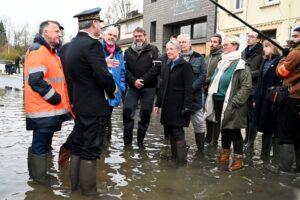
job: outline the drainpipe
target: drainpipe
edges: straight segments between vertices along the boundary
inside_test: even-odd
[[[214,29],[214,33],[218,32],[217,31],[217,17],[218,19],[217,12],[217,7],[215,4],[215,20],[214,24],[215,22]],[[218,3],[218,0],[215,1]]]

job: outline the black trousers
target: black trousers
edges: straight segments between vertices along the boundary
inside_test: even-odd
[[[233,143],[234,151],[235,154],[239,154],[242,155],[243,153],[243,140],[242,135],[240,129],[222,129],[221,133],[222,135],[221,142],[222,140],[222,148],[225,149],[230,149],[232,143]],[[218,101],[214,99],[214,104],[215,116],[218,123],[220,124],[223,105],[224,101]]]
[[[284,104],[279,107],[277,114],[277,123],[279,140],[279,144],[293,144],[295,145],[295,149],[299,149],[300,147],[300,99],[291,98],[287,98],[287,99]]]
[[[223,106],[224,101],[220,101],[220,100],[213,99],[214,106],[215,116],[217,122],[220,126],[221,118],[221,117]]]
[[[78,155],[81,159],[88,160],[94,160],[100,157],[101,153],[101,149],[103,142],[103,138],[105,135],[105,131],[107,124],[108,116],[104,117],[88,116],[83,116],[79,115],[76,120],[77,122],[76,121],[77,126],[75,131],[73,131],[71,153],[74,155]]]
[[[242,135],[240,129],[223,129],[222,132],[222,148],[225,149],[230,149],[232,143],[233,143],[233,147],[235,155],[236,154],[243,155],[243,140]]]
[[[140,100],[140,110],[139,117],[140,115],[140,120],[138,123],[138,129],[142,130],[143,131],[147,131],[150,122],[151,112],[152,112],[155,93],[155,88],[141,88],[143,89],[128,88],[127,92],[126,92],[124,105],[123,112],[123,119],[124,131],[132,132],[132,131],[134,127],[134,118],[135,112],[137,108],[138,103]]]
[[[256,139],[257,133],[257,128],[254,121],[255,114],[255,110],[253,106],[253,96],[250,96],[247,102],[247,123],[246,134],[245,143],[247,143],[251,146],[253,147],[255,139]]]
[[[180,141],[185,140],[185,133],[183,127],[172,126],[164,125],[164,130],[167,131],[167,132],[170,136],[171,137],[176,141]]]

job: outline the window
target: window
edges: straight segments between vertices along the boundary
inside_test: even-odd
[[[276,39],[276,29],[272,30],[268,30],[264,31],[261,32],[263,33],[268,37],[274,39]]]
[[[200,23],[194,23],[193,26],[192,39],[206,38],[207,26],[207,22],[202,22]]]
[[[132,22],[128,22],[126,26],[126,33],[132,33],[136,27],[137,28],[140,24],[139,21],[134,21]]]
[[[151,22],[150,29],[150,42],[155,42],[156,40],[156,21],[152,21],[154,22]]]
[[[234,0],[234,10],[242,10],[243,6],[243,0]]]
[[[184,25],[180,27],[180,34],[187,34],[191,35],[191,25],[190,24],[188,25]]]

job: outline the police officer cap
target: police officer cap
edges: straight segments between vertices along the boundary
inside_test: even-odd
[[[92,9],[86,10],[74,16],[74,18],[78,18],[78,22],[86,21],[91,20],[99,20],[100,22],[104,22],[100,19],[100,15],[99,14],[101,10],[101,8],[97,7],[98,8],[94,8]]]

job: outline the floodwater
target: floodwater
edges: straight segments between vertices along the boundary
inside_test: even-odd
[[[198,157],[191,128],[186,130],[187,143],[190,147],[188,154],[188,165],[184,167],[179,167],[171,160],[164,158],[169,154],[169,148],[163,139],[161,126],[157,115],[152,115],[151,123],[145,141],[146,150],[139,150],[134,142],[132,149],[124,149],[122,137],[122,126],[121,109],[116,109],[113,114],[113,131],[111,145],[103,154],[97,165],[98,190],[101,195],[97,198],[91,198],[85,197],[78,193],[71,194],[68,169],[59,169],[57,162],[59,149],[72,129],[73,122],[65,122],[62,130],[54,135],[52,147],[52,152],[49,156],[49,173],[51,177],[51,187],[47,187],[36,185],[29,179],[27,168],[27,149],[32,139],[32,133],[26,130],[23,109],[23,91],[0,90],[0,199],[40,199],[44,200],[61,199],[128,199],[133,200],[137,199],[156,200],[165,199],[184,200],[188,199],[205,200],[219,200],[228,199],[237,200],[246,199],[265,200],[269,199],[276,200],[293,200],[300,199],[300,177],[293,175],[277,175],[268,170],[265,163],[255,156],[253,163],[247,163],[245,168],[236,172],[227,172],[220,168],[215,161],[216,155],[216,150],[212,148],[206,149],[204,157]],[[259,135],[256,150],[257,156],[261,138]]]

